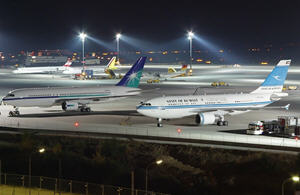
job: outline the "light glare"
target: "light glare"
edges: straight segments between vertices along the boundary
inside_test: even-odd
[[[87,36],[88,35],[84,33],[80,33],[79,36],[83,41]]]
[[[120,39],[122,35],[119,33],[117,34],[116,35],[116,39]]]
[[[293,176],[292,179],[294,182],[299,182],[300,179],[299,176]]]
[[[157,160],[156,163],[158,165],[162,163],[164,161],[162,160]]]
[[[188,33],[188,39],[192,39],[194,35],[195,34],[191,31],[189,32]]]

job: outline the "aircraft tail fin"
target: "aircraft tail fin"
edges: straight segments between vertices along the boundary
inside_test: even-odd
[[[286,78],[289,66],[291,62],[291,60],[281,60],[274,68],[271,73],[270,73],[262,84],[255,90],[250,93],[270,93],[281,92]]]
[[[186,70],[188,65],[184,64],[183,66],[182,64],[181,71],[185,71]]]
[[[67,61],[63,66],[66,67],[71,67],[72,63],[72,61],[69,57]]]
[[[116,61],[116,57],[114,57],[116,56],[112,57],[108,64],[107,63],[106,69],[113,70],[117,69],[117,67],[115,67]]]
[[[147,57],[140,57],[131,68],[125,75],[116,85],[117,86],[121,86],[137,88],[139,85],[143,70],[145,62]]]

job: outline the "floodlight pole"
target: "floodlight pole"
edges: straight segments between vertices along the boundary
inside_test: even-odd
[[[192,36],[189,38],[190,42],[190,68],[192,71]]]
[[[119,38],[117,38],[117,61],[119,61]]]
[[[88,36],[84,33],[80,33],[79,36],[81,38],[82,42],[82,66],[83,66],[82,70],[84,70],[85,62],[85,51],[84,53],[85,46],[84,48],[85,38]]]
[[[284,186],[287,182],[291,181],[295,183],[299,182],[299,176],[293,176],[293,177],[285,179],[282,183],[281,186],[281,192],[282,190],[281,194],[284,195]]]
[[[85,58],[84,51],[85,53],[84,48],[85,50],[84,46],[85,38],[83,38],[82,41],[82,64],[83,68],[82,68],[84,71],[85,63]]]
[[[122,35],[119,33],[117,34],[116,35],[117,49],[117,61],[119,64],[119,54],[120,52],[119,41]]]
[[[147,165],[145,172],[145,194],[148,195],[148,170],[150,166],[154,164],[159,165],[164,161],[162,160],[159,160],[152,162]]]
[[[31,165],[32,167],[31,163],[31,159],[32,161],[31,156],[32,155],[30,152],[29,158],[29,162],[28,166],[29,164],[28,170],[29,168],[29,181],[28,179],[29,185],[29,195],[31,195]]]

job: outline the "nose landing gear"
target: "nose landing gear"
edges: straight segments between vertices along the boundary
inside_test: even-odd
[[[163,126],[162,123],[162,118],[157,118],[157,127],[162,127]]]
[[[20,115],[20,113],[17,107],[13,107],[16,109],[14,111],[10,111],[9,114],[10,117],[15,117]]]

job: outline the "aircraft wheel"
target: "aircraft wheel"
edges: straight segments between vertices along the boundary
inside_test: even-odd
[[[223,122],[222,121],[218,121],[217,124],[218,126],[222,126],[223,124]]]
[[[157,127],[162,127],[163,125],[161,123],[157,123]]]
[[[14,115],[14,114],[11,110],[9,113],[10,118],[11,117],[15,116]]]
[[[157,121],[157,127],[162,127],[163,126],[162,123],[162,118],[158,118]]]
[[[84,110],[86,110],[86,112],[91,112],[91,108],[88,107]]]
[[[223,121],[223,126],[228,126],[228,121]]]

